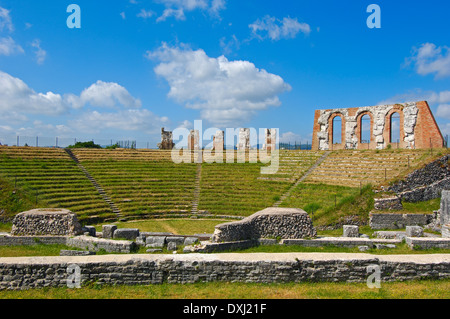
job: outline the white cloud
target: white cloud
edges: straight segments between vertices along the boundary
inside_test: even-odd
[[[185,20],[185,12],[188,11],[201,10],[207,12],[214,17],[219,18],[219,12],[225,8],[225,0],[157,0],[158,3],[163,4],[166,8],[163,13],[159,18],[158,16],[157,22],[164,21],[169,17],[173,17],[178,20]]]
[[[41,44],[39,39],[35,39],[31,44],[32,47],[36,49],[35,51],[36,59],[37,63],[41,65],[42,64],[43,64],[46,58],[47,54],[47,52],[43,49],[41,48]]]
[[[276,40],[284,39],[295,38],[299,32],[309,35],[311,31],[310,26],[306,23],[302,23],[298,22],[297,18],[284,17],[282,20],[267,15],[261,19],[256,20],[255,22],[249,25],[250,29],[251,29],[254,36],[261,39],[268,37],[273,40],[278,41]]]
[[[168,8],[164,10],[163,14],[159,17],[158,17],[156,21],[159,22],[164,21],[168,18],[170,17],[174,17],[177,20],[185,20],[185,17],[183,9],[176,9]]]
[[[436,115],[439,117],[443,118],[448,119],[450,120],[450,104],[440,104],[437,109]]]
[[[122,18],[123,19],[125,20],[126,19],[126,15],[125,12],[121,12],[120,15]]]
[[[398,103],[412,102],[423,101],[427,101],[431,105],[437,105],[436,116],[447,119],[450,119],[450,90],[438,92],[428,91],[414,90],[404,94],[400,94],[379,102],[378,105],[386,105]]]
[[[149,18],[155,15],[155,12],[154,12],[150,10],[141,9],[141,11],[137,14],[137,18],[138,17],[145,19]]]
[[[281,104],[278,95],[292,88],[280,76],[269,73],[265,70],[256,68],[254,64],[248,61],[229,61],[224,55],[217,58],[211,58],[201,49],[195,51],[189,48],[169,47],[164,43],[160,48],[152,52],[147,52],[147,57],[159,61],[154,70],[156,74],[164,78],[170,85],[168,96],[190,108],[200,110],[202,118],[220,126],[235,125],[247,121],[260,110],[264,110],[271,106],[277,106]]]
[[[10,14],[10,10],[0,7],[0,31],[4,31],[5,30],[11,32],[15,31],[14,30],[14,28]]]
[[[4,115],[19,110],[21,114],[25,113],[51,115],[56,115],[64,113],[68,108],[60,95],[52,92],[42,93],[37,93],[26,85],[23,81],[4,72],[0,71],[0,99],[3,103],[0,103],[0,115]]]
[[[138,108],[142,106],[141,100],[135,98],[122,86],[113,82],[104,82],[100,80],[83,90],[79,97],[70,93],[64,97],[66,101],[75,108],[80,108],[88,103],[93,106],[100,107],[109,107],[111,108],[123,106],[127,108]]]
[[[15,54],[24,53],[24,52],[23,48],[19,45],[9,36],[1,38],[0,39],[0,55],[10,56]]]
[[[56,136],[63,137],[84,135],[86,133],[94,133],[99,137],[105,130],[112,134],[122,134],[127,131],[150,134],[159,134],[161,126],[166,126],[170,123],[168,118],[155,115],[149,110],[140,108],[142,104],[140,100],[135,98],[123,87],[116,83],[98,81],[81,92],[80,96],[71,93],[62,95],[51,92],[43,93],[36,92],[21,80],[1,71],[0,72],[0,132],[5,135],[36,136]],[[109,112],[102,112],[90,109],[82,109],[87,103],[91,106],[114,108]],[[48,124],[40,120],[44,115]]]
[[[69,126],[73,127],[75,130],[88,133],[98,133],[105,129],[109,129],[131,131],[142,131],[149,134],[154,134],[160,132],[160,128],[169,123],[168,117],[161,117],[157,116],[147,109],[134,109],[132,110],[121,110],[117,112],[110,112],[108,113],[96,111],[86,112],[77,118],[69,121]]]
[[[413,56],[407,59],[406,62],[407,65],[414,63],[415,69],[418,74],[423,75],[434,74],[436,79],[445,77],[450,76],[450,48],[445,46],[439,47],[432,43],[426,43],[422,44],[420,48],[413,48]]]

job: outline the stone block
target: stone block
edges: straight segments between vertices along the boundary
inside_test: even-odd
[[[261,238],[257,240],[260,245],[277,245],[278,243],[279,242],[275,239],[267,238]]]
[[[18,214],[14,217],[11,231],[11,235],[16,236],[38,236],[42,235],[46,236],[50,235],[61,236],[69,236],[78,235],[83,233],[82,227],[74,213],[66,209],[35,209],[24,212]]]
[[[358,246],[359,251],[366,251],[370,249],[369,246],[365,245],[361,245],[363,246]]]
[[[128,240],[135,240],[139,235],[139,229],[133,228],[125,228],[121,229],[116,229],[114,233],[113,238],[120,238]]]
[[[90,251],[86,251],[68,250],[61,250],[60,252],[60,256],[84,256],[95,255],[96,253],[97,252]]]
[[[136,239],[136,244],[139,246],[145,246],[146,244],[146,238],[145,236],[139,235]]]
[[[83,229],[83,232],[87,232],[89,236],[96,237],[96,228],[93,226],[85,226],[81,229]]]
[[[409,237],[423,237],[423,228],[419,226],[406,226],[406,236]]]
[[[176,243],[178,245],[183,245],[185,240],[185,238],[180,236],[167,236],[166,239],[167,244],[171,243],[172,242]]]
[[[183,244],[186,246],[188,245],[192,245],[199,242],[199,241],[198,237],[186,237]]]
[[[167,248],[170,251],[176,251],[177,249],[177,242],[175,241],[170,241],[169,243],[168,241]]]
[[[163,248],[166,242],[166,237],[164,236],[148,236],[150,237],[146,237],[146,247],[157,248]]]
[[[359,237],[359,227],[354,225],[344,225],[343,228],[343,237]]]
[[[378,198],[374,199],[374,208],[377,210],[402,210],[403,208],[402,204],[401,199],[400,197],[391,197],[387,198]]]
[[[117,226],[115,225],[104,225],[103,224],[102,229],[103,238],[108,239],[112,239],[115,231],[117,230]]]
[[[440,223],[441,225],[445,225],[450,223],[450,190],[442,190],[441,194],[440,211]]]
[[[450,238],[450,224],[446,224],[448,225],[443,225],[441,229],[441,233],[442,237],[446,238]]]
[[[162,249],[154,248],[152,249],[147,249],[146,252],[149,253],[161,253],[162,251]]]

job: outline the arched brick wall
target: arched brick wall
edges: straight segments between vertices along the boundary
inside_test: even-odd
[[[357,125],[355,130],[355,134],[358,140],[358,144],[357,148],[360,149],[368,149],[374,148],[375,144],[375,139],[373,134],[374,118],[372,112],[368,111],[363,111],[358,113],[356,117],[357,121]],[[367,146],[367,143],[361,143],[362,137],[362,120],[365,115],[368,115],[370,118],[370,141]]]
[[[344,108],[321,110],[316,110],[314,120],[312,148],[314,150],[362,149],[384,149],[390,144],[392,148],[441,148],[444,144],[444,140],[438,126],[426,101],[412,102],[400,104],[374,106],[355,108]],[[365,144],[361,144],[361,120],[364,115],[369,115],[371,119],[370,123],[371,139],[369,145]],[[391,130],[391,115],[397,112],[400,116],[400,138],[398,144],[397,141],[390,142]],[[340,116],[342,120],[342,139],[340,144],[332,144],[333,138],[333,120],[336,116]]]
[[[342,113],[338,112],[331,114],[328,121],[328,128],[329,126],[328,135],[328,139],[330,147],[330,149],[335,150],[345,149],[345,128],[346,124],[345,117]],[[337,144],[333,144],[333,132],[334,120],[337,116],[341,118],[341,143]]]

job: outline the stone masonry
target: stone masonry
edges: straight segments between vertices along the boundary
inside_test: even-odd
[[[29,236],[52,235],[63,236],[78,235],[82,233],[82,229],[81,225],[78,221],[76,216],[77,215],[66,209],[35,209],[17,214],[13,220],[11,234],[15,236]]]
[[[99,285],[142,285],[170,283],[221,282],[243,282],[266,283],[289,282],[318,282],[322,281],[333,282],[366,282],[369,275],[368,266],[379,265],[381,282],[401,281],[427,278],[436,280],[450,278],[450,258],[449,254],[417,255],[406,256],[402,255],[338,254],[296,253],[275,254],[265,253],[246,254],[234,253],[220,253],[222,254],[152,255],[129,255],[75,256],[0,258],[0,289],[19,290],[47,287],[67,287],[70,280],[68,266],[75,265],[79,267],[81,286],[94,282]]]
[[[314,124],[313,133],[312,150],[363,149],[384,149],[390,144],[395,147],[412,149],[429,148],[439,148],[443,147],[444,140],[437,124],[426,101],[399,104],[372,106],[352,108],[341,108],[321,110],[316,110]],[[397,141],[391,141],[391,118],[395,112],[400,116],[400,139],[397,146]],[[370,116],[370,138],[369,145],[362,142],[362,117],[366,115]],[[335,117],[340,117],[342,121],[341,134],[341,143],[337,144],[333,144],[333,121]]]
[[[159,149],[166,150],[171,150],[173,149],[175,145],[173,141],[173,135],[171,131],[165,131],[164,128],[161,128],[161,143],[158,143],[157,145]]]
[[[231,222],[217,225],[214,233],[212,237],[212,241],[217,242],[239,241],[243,240],[263,238],[297,239],[309,237],[315,237],[317,234],[310,218],[306,212],[300,209],[292,208],[282,208],[270,207],[256,213],[239,221]]]

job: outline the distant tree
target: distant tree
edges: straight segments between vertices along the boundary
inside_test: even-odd
[[[96,149],[103,148],[100,145],[96,144],[92,141],[87,141],[89,142],[77,142],[73,145],[69,145],[68,148],[98,148]]]
[[[113,149],[120,148],[120,147],[119,143],[116,143],[116,144],[104,147],[107,149]]]

